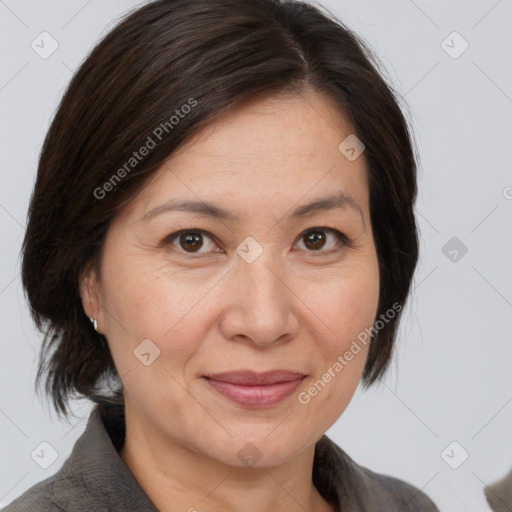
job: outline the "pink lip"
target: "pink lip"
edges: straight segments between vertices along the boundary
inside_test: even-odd
[[[282,370],[277,370],[263,373],[257,373],[250,371],[245,371],[222,373],[204,376],[205,380],[217,391],[224,396],[236,403],[249,407],[266,407],[274,405],[280,402],[292,394],[295,389],[300,385],[306,376],[301,373]]]

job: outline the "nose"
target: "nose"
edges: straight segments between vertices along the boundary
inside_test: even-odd
[[[293,292],[291,283],[287,283],[285,266],[279,262],[278,258],[268,247],[253,262],[248,262],[241,257],[237,259],[225,285],[224,294],[229,295],[223,303],[226,304],[221,317],[221,330],[226,339],[242,341],[259,346],[265,346],[292,339],[297,335],[299,324],[297,316],[297,306],[300,302],[299,298]]]

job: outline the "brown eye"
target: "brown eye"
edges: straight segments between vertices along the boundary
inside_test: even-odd
[[[203,244],[202,235],[197,233],[182,233],[179,237],[178,242],[182,248],[189,252],[194,252],[200,249]]]
[[[170,245],[179,253],[206,255],[206,253],[211,252],[216,245],[208,234],[200,230],[181,231],[174,233],[166,238],[162,243],[163,246]],[[208,247],[208,240],[210,240],[210,247]],[[205,245],[207,245],[205,249],[201,250]],[[219,252],[219,248],[217,250],[212,252]]]
[[[314,256],[326,256],[339,251],[346,247],[351,247],[352,243],[344,234],[334,229],[320,227],[311,229],[299,236],[299,243],[303,243],[305,247],[304,250]],[[162,241],[162,246],[166,246],[170,245],[177,253],[192,255],[205,256],[214,252],[218,253],[222,251],[213,240],[209,234],[201,230],[182,230],[170,235]],[[210,247],[208,247],[208,239],[210,242]]]
[[[326,241],[326,237],[324,232],[316,230],[309,233],[305,235],[305,244],[309,249],[316,250],[322,249]]]
[[[350,245],[349,239],[339,231],[329,228],[315,228],[308,231],[301,236],[300,241],[303,242],[308,252],[313,253],[318,252],[318,255],[327,255],[338,251],[346,245]],[[329,235],[333,235],[334,243],[329,243]]]

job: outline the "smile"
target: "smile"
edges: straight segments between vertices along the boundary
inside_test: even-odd
[[[269,407],[278,404],[292,394],[307,376],[297,372],[291,372],[280,370],[259,374],[252,372],[235,372],[205,376],[203,377],[210,386],[221,395],[238,404],[247,407],[256,408]]]

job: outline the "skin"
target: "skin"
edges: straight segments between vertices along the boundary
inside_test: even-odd
[[[321,496],[311,479],[315,443],[342,414],[355,392],[367,358],[366,346],[306,405],[297,398],[324,374],[364,329],[374,324],[379,294],[379,271],[369,212],[369,194],[364,154],[350,162],[337,147],[354,130],[333,99],[307,89],[302,95],[266,97],[244,103],[200,131],[166,161],[137,196],[114,218],[105,240],[99,275],[90,268],[81,278],[81,292],[85,313],[98,319],[98,329],[106,337],[124,389],[127,434],[121,457],[158,510],[211,511],[333,511],[334,507]],[[263,371],[274,369],[296,370],[308,375],[297,390],[278,405],[255,410],[233,403],[213,389],[201,375],[240,369]],[[239,215],[239,220],[220,220],[188,212],[165,212],[144,223],[141,216],[172,198],[211,201]],[[320,211],[295,220],[287,217],[291,209],[339,190],[353,197],[361,210],[346,208]],[[133,353],[142,340],[150,338],[161,354],[147,367]],[[253,237],[264,252],[250,264],[238,255],[236,248],[248,237]],[[202,247],[175,239],[162,246],[162,240],[181,229],[201,230]],[[321,227],[337,229],[354,243],[347,247],[330,230],[323,230],[325,240],[309,245],[304,232]],[[262,458],[248,468],[236,455],[247,442],[256,446]]]

